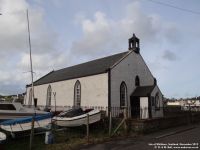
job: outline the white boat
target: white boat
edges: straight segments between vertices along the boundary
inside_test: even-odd
[[[98,110],[92,110],[85,112],[80,108],[78,109],[72,109],[68,111],[64,112],[63,112],[57,116],[53,117],[52,122],[53,120],[53,123],[59,126],[66,127],[74,127],[84,125],[88,124],[87,123],[87,115],[89,115],[89,124],[96,123],[94,122],[100,121],[101,117],[101,112]]]
[[[23,107],[21,103],[0,103],[0,120],[16,119],[17,118],[28,117],[33,116],[34,112],[35,113],[38,115],[47,114],[48,112],[36,110],[32,109],[34,108],[29,108]]]
[[[7,137],[5,133],[1,132],[0,133],[0,144],[2,144],[6,141],[6,137]]]
[[[24,131],[31,130],[32,124],[32,120],[33,116],[31,117],[19,118],[5,121],[0,123],[0,128],[6,131],[13,132],[19,132]],[[49,114],[38,115],[34,116],[34,129],[40,128],[44,128],[50,124],[51,123],[52,115],[51,113],[47,113]]]

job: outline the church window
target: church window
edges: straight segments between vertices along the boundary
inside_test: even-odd
[[[136,76],[135,79],[135,84],[136,88],[138,86],[140,86],[140,81],[139,76]]]
[[[49,85],[47,89],[47,95],[46,104],[47,108],[49,106],[51,106],[51,98],[52,92],[51,85]]]
[[[28,105],[32,105],[33,94],[32,89],[31,87],[29,93],[29,98]]]
[[[125,82],[122,82],[120,86],[120,107],[125,107],[125,104],[127,100],[127,88]]]
[[[77,80],[74,87],[74,106],[76,107],[80,107],[81,105],[81,85],[79,80]]]
[[[159,95],[160,94],[156,93],[155,100],[155,107],[156,109],[160,109],[160,106]]]

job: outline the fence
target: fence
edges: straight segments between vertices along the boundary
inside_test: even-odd
[[[114,135],[122,135],[127,134],[126,115],[130,117],[135,117],[136,120],[133,120],[135,125],[139,129],[138,127],[150,129],[148,128],[154,128],[159,129],[159,127],[165,128],[174,124],[172,123],[176,123],[179,125],[189,120],[185,117],[178,116],[179,122],[176,117],[169,118],[153,119],[147,119],[150,115],[148,107],[140,108],[135,107],[131,109],[130,107],[126,108],[118,107],[111,107],[111,108],[100,106],[82,106],[81,108],[84,110],[92,109],[96,109],[101,111],[103,115],[101,120],[97,122],[88,125],[84,125],[76,127],[60,127],[55,124],[52,127],[52,131],[54,135],[54,143],[62,143],[69,144],[79,141],[90,142],[101,141],[106,138],[107,138],[115,133]],[[165,107],[159,109],[163,110],[164,114],[170,116],[174,116],[178,114],[184,114],[192,114],[187,116],[193,118],[188,121],[194,122],[200,120],[200,113],[198,116],[196,112],[188,111],[184,111],[179,108],[175,108]],[[56,108],[51,106],[49,109],[60,112],[60,111],[67,110],[75,108],[71,106],[59,106]],[[44,143],[44,134],[37,137],[35,135],[33,143],[35,145],[43,145],[40,143]],[[25,144],[29,143],[29,138],[23,138]],[[39,106],[36,108],[41,110],[45,108],[44,106]],[[157,110],[151,109],[152,112]],[[24,145],[23,147],[28,148]]]
[[[187,105],[184,106],[183,107],[182,105],[181,110],[186,111],[200,112],[200,106],[195,106],[191,105],[193,106]]]
[[[56,109],[55,106],[49,106],[47,107],[42,105],[38,105],[36,109],[49,111],[56,112],[54,111],[58,112],[56,114],[60,112],[69,110],[75,108],[82,108],[83,110],[92,109],[98,110],[106,112],[106,116],[110,115],[108,114],[109,110],[110,110],[112,117],[123,118],[124,116],[124,110],[127,109],[128,113],[128,117],[131,117],[131,112],[135,112],[141,115],[137,116],[138,120],[140,118],[146,119],[144,118],[148,118],[148,114],[149,108],[145,107],[142,108],[138,107],[119,107],[115,106],[111,107],[99,106],[82,106],[78,107],[72,106],[56,106]],[[29,105],[28,107],[34,107]]]
[[[189,115],[193,113],[193,114],[196,113],[200,113],[200,107],[188,107],[174,106],[170,106],[166,107],[163,107],[164,116],[168,117],[166,116],[185,115],[183,114],[188,115]]]
[[[85,110],[90,109],[96,109],[100,110],[105,113],[105,114],[101,121],[90,125],[89,128],[89,135],[91,139],[94,139],[99,136],[102,138],[107,137],[110,135],[113,135],[113,133],[120,134],[125,134],[127,133],[126,128],[127,128],[124,119],[126,119],[126,113],[129,113],[129,117],[134,118],[134,123],[141,122],[141,121],[145,123],[147,127],[145,128],[151,128],[149,127],[154,126],[159,129],[159,125],[161,129],[162,128],[173,126],[180,125],[185,123],[196,122],[200,121],[200,112],[189,111],[185,111],[180,108],[162,107],[161,106],[160,110],[163,110],[164,116],[165,114],[164,118],[155,118],[153,119],[149,118],[150,114],[150,109],[146,107],[142,108],[137,108],[137,107],[130,109],[132,108],[111,107],[112,108],[104,107],[96,107],[92,106],[90,107],[83,107],[81,108]],[[74,136],[85,137],[87,134],[87,130],[86,126],[81,126],[83,127],[78,127],[73,129],[71,128],[67,128],[66,131],[68,136]],[[157,111],[159,110],[153,109],[151,109],[152,113],[153,111]],[[109,109],[111,113],[110,117],[108,111]],[[73,107],[64,107],[70,109]],[[163,127],[160,124],[164,124]],[[77,134],[79,133],[80,135]]]
[[[127,114],[128,118],[141,119],[146,119],[151,118],[150,115],[150,111],[152,115],[152,113],[156,113],[158,110],[157,108],[153,108],[151,109],[147,107],[113,107],[97,106],[81,106],[81,107],[83,110],[92,109],[103,111],[107,118],[109,116],[109,112],[111,112],[111,117],[118,118],[123,118],[125,109],[127,109]],[[200,112],[200,108],[194,107],[174,107],[170,106],[172,107],[160,107],[159,110],[163,110],[163,112],[164,116],[168,116],[179,115],[183,113],[194,112]],[[53,106],[45,107],[47,106],[38,105],[36,109],[42,110],[55,112],[55,114],[57,114],[63,111],[66,111],[75,108],[74,106],[55,106],[57,107]],[[34,107],[32,106],[27,106],[30,107]]]
[[[108,107],[94,106],[82,106],[81,108],[85,111],[92,109],[100,110],[102,113],[102,118],[100,121],[90,124],[85,124],[80,126],[74,127],[61,127],[54,123],[51,130],[54,136],[54,143],[59,144],[59,143],[63,143],[71,145],[73,143],[83,141],[88,142],[102,140],[109,137],[117,127],[124,118],[124,115],[121,115],[125,108],[116,107],[110,108],[111,112],[111,116],[109,119],[108,114]],[[20,146],[18,145],[22,149],[29,147],[29,138],[25,137],[24,138],[24,133],[23,133],[18,136],[14,136],[19,139],[18,140],[14,139],[14,140],[10,139],[9,138],[8,143],[12,143],[7,145],[7,149],[12,149],[14,148],[10,146],[12,145],[16,145],[21,142]],[[41,147],[45,146],[44,142],[45,132],[47,131],[42,131],[42,133],[37,133],[36,129],[35,132],[32,144],[33,145],[33,149],[38,149],[37,145],[40,145],[40,149],[42,148]],[[67,110],[74,108],[75,107],[69,106],[62,106],[61,109],[53,107],[52,106],[52,110],[56,110],[58,114],[62,110],[68,111]],[[123,126],[117,130],[116,134],[124,134],[124,131]],[[39,106],[35,109],[39,109],[41,110],[46,108],[43,106]],[[85,119],[89,119],[88,123],[92,117],[89,116],[89,117]],[[28,135],[29,137],[30,133],[28,131],[26,135]],[[112,121],[108,120],[111,118]],[[32,106],[27,106],[30,107],[34,107]],[[108,128],[111,127],[110,129]],[[108,131],[110,130],[111,132]],[[16,141],[17,143],[14,142]]]

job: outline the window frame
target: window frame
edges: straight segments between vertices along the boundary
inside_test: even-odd
[[[140,79],[138,75],[135,77],[135,85],[136,87],[140,86]]]
[[[120,84],[120,108],[123,108],[126,107],[127,104],[127,98],[129,98],[127,97],[127,86],[126,83],[124,81]],[[122,98],[122,94],[124,95]],[[124,104],[123,106],[122,104]],[[122,92],[124,92],[122,93]],[[122,103],[122,102],[124,102]]]
[[[151,96],[151,106],[155,107],[155,97],[153,96]]]
[[[47,89],[47,93],[46,102],[46,107],[50,107],[51,106],[52,94],[52,89],[50,84]]]
[[[80,107],[81,105],[81,84],[79,80],[78,79],[75,83],[74,88],[74,107]]]
[[[32,105],[33,93],[33,91],[31,87],[29,91],[29,96],[28,105]]]
[[[160,110],[160,99],[158,91],[155,96],[155,110]]]

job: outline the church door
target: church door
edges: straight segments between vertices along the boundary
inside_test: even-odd
[[[135,119],[141,118],[140,117],[140,97],[131,96],[130,98],[131,110],[131,117]]]

